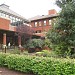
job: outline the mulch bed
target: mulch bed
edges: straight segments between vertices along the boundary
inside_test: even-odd
[[[4,67],[0,67],[0,75],[35,75],[33,74],[28,74],[16,71],[14,71]]]

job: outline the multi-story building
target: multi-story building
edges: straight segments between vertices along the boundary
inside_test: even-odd
[[[6,46],[10,41],[11,44],[15,44],[21,46],[21,36],[17,35],[17,29],[16,31],[17,26],[19,26],[23,24],[28,25],[29,21],[20,15],[9,9],[9,6],[4,4],[1,4],[0,7],[0,46],[1,48],[3,44],[3,47],[7,47]]]
[[[56,17],[58,16],[56,10],[53,9],[48,11],[48,15],[36,16],[32,18],[28,19],[30,20],[30,24],[31,24],[34,31],[34,35],[33,33],[34,37],[36,34],[36,36],[45,37],[45,35],[48,31],[48,30],[52,28],[52,24],[54,23]]]

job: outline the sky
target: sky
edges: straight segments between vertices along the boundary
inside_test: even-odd
[[[60,8],[56,6],[55,1],[57,0],[0,0],[0,4],[4,4],[3,3],[11,7],[10,8],[10,9],[19,14],[27,19],[38,15],[48,15],[48,10],[55,9],[58,13],[60,9]]]

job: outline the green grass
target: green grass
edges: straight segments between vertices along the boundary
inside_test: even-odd
[[[16,54],[20,54],[22,52],[17,48],[13,48],[15,49],[6,49],[6,53]],[[5,49],[1,49],[0,52],[1,52],[5,53]]]

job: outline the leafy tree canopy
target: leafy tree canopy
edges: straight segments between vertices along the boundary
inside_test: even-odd
[[[57,0],[56,3],[62,10],[61,11],[59,14],[59,16],[56,21],[56,22],[55,26],[54,24],[52,30],[49,31],[47,35],[47,36],[54,45],[60,46],[60,48],[61,52],[64,48],[65,50],[63,53],[69,49],[67,48],[73,46],[74,48],[75,44],[75,1],[73,0]]]

